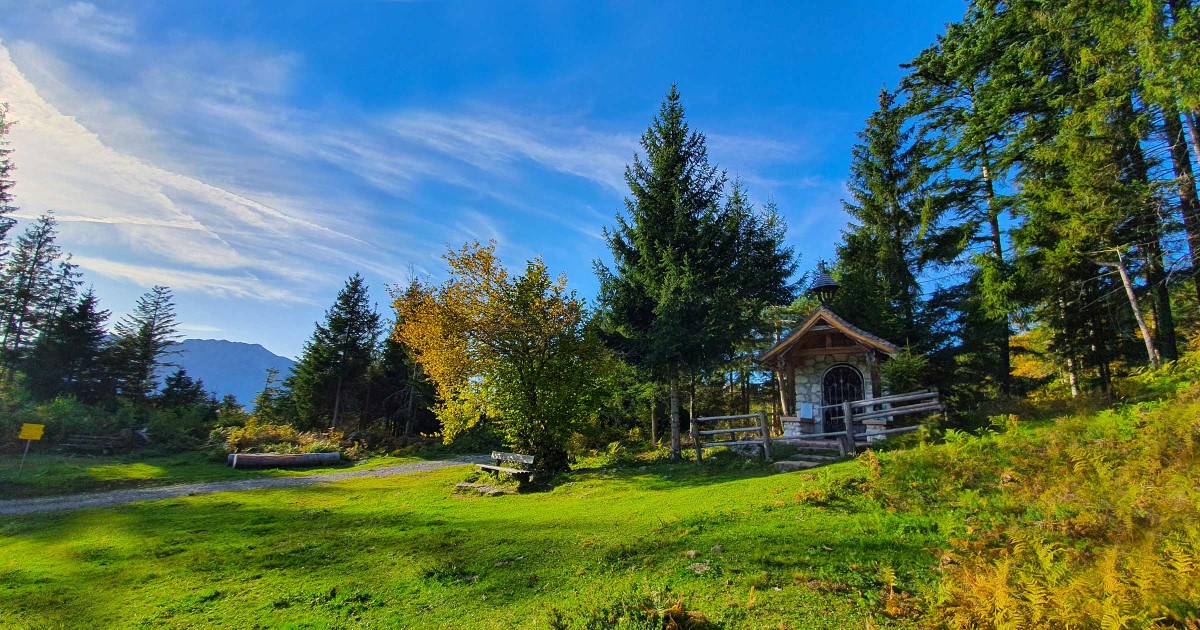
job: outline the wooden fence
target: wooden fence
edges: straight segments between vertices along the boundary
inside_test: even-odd
[[[920,425],[895,428],[882,428],[863,433],[856,433],[854,429],[856,423],[862,424],[872,420],[884,424],[883,420],[911,414],[939,412],[943,410],[937,389],[921,391],[856,401],[847,401],[839,404],[815,407],[816,413],[822,414],[829,409],[841,408],[845,422],[845,429],[840,431],[807,434],[794,438],[786,438],[787,442],[803,446],[820,446],[817,441],[829,438],[835,439],[838,450],[845,454],[854,454],[856,450],[856,442],[859,437],[883,436],[910,432],[919,429]],[[894,406],[899,403],[907,403],[901,406]]]
[[[765,412],[750,414],[694,418],[691,424],[691,433],[696,452],[697,463],[702,461],[703,449],[724,446],[761,446],[764,457],[768,460],[773,459],[771,447],[770,425]],[[703,430],[700,425],[725,421],[729,422],[749,419],[758,419],[757,425]],[[726,435],[729,439],[725,441],[712,442],[704,443],[703,438],[718,435]],[[738,439],[738,434],[757,434],[757,439]]]
[[[843,456],[856,454],[856,442],[860,439],[906,433],[920,429],[919,425],[895,428],[886,428],[887,421],[898,416],[939,412],[943,410],[937,389],[914,392],[858,401],[847,401],[840,404],[814,407],[816,413],[823,414],[825,410],[841,408],[845,422],[845,430],[806,434],[790,438],[774,438],[778,442],[807,447],[837,449]],[[770,426],[766,413],[761,412],[750,414],[695,418],[691,424],[691,434],[696,452],[697,462],[702,461],[703,449],[724,446],[761,446],[765,459],[772,460]],[[723,428],[703,429],[700,425],[728,421],[758,419],[757,425]],[[869,423],[882,425],[868,432],[855,433],[855,424]],[[704,442],[704,438],[717,435],[729,436],[726,441]]]

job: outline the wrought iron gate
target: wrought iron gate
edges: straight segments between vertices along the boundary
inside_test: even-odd
[[[824,432],[845,431],[844,414],[840,404],[846,401],[855,401],[862,400],[864,396],[864,383],[862,373],[852,366],[843,364],[834,366],[826,372],[823,381],[823,405],[835,407],[824,409]]]

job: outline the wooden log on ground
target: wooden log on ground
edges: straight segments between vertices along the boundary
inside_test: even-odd
[[[228,455],[226,464],[233,468],[279,468],[330,465],[340,462],[340,452],[323,452],[321,453],[287,454],[261,453],[236,453]]]

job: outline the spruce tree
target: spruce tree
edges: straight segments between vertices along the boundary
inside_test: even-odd
[[[851,197],[842,204],[852,220],[838,249],[838,268],[843,288],[834,304],[838,312],[877,334],[920,352],[927,352],[935,346],[925,314],[920,277],[927,268],[955,251],[941,223],[945,200],[937,195],[930,156],[934,145],[913,126],[908,112],[896,104],[896,95],[884,89],[879,94],[879,109],[872,114],[852,151],[851,174],[847,186]]]
[[[748,337],[760,318],[762,305],[789,302],[792,286],[787,282],[794,271],[793,253],[782,244],[782,222],[777,216],[754,213],[740,190],[724,208],[720,204],[726,180],[725,174],[709,164],[705,136],[689,128],[677,87],[673,85],[641,141],[645,161],[638,155],[625,171],[631,195],[625,199],[625,215],[618,215],[616,227],[604,233],[614,258],[612,271],[597,261],[603,319],[611,345],[630,361],[669,383],[671,418],[672,458],[680,458],[679,382],[732,356],[737,343]]]
[[[52,215],[47,214],[40,217],[20,236],[0,275],[0,344],[10,374],[46,322],[49,308],[60,286],[54,267],[62,252],[55,241],[57,235],[56,222]]]
[[[290,399],[302,424],[313,427],[323,423],[330,427],[338,427],[340,415],[345,411],[361,411],[363,379],[372,362],[381,330],[381,320],[370,301],[367,284],[357,272],[346,283],[330,309],[326,311],[324,323],[317,323],[313,336],[306,344],[300,360],[286,383]]]
[[[264,385],[252,403],[253,409],[251,416],[257,424],[279,424],[281,420],[281,409],[287,398],[286,392],[280,387],[279,370],[274,368],[266,368]]]
[[[110,312],[100,309],[94,292],[88,291],[75,303],[62,310],[34,345],[25,367],[31,390],[39,399],[48,400],[58,396],[73,396],[83,402],[91,404],[101,403],[111,398],[113,386],[105,359],[107,333],[105,328]]]
[[[155,398],[156,406],[165,409],[181,409],[195,407],[209,402],[210,397],[204,388],[203,381],[199,379],[192,379],[186,372],[185,368],[178,368],[175,372],[169,375],[164,379],[163,388]]]
[[[157,369],[166,364],[163,359],[173,353],[171,349],[178,337],[176,330],[177,325],[171,289],[164,286],[156,286],[138,299],[133,312],[121,319],[115,326],[115,340],[113,350],[114,368],[119,389],[122,396],[136,403],[146,403],[157,386]]]
[[[10,216],[15,211],[13,190],[15,183],[12,176],[15,169],[11,156],[13,152],[6,137],[13,123],[8,120],[9,107],[7,103],[0,103],[0,263],[7,253],[7,236],[16,221]]]

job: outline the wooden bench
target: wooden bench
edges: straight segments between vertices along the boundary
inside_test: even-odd
[[[495,461],[495,465],[485,464],[475,464],[479,469],[493,472],[504,473],[516,477],[527,477],[533,472],[529,469],[533,464],[536,459],[532,456],[513,453],[499,452],[491,452],[491,458]],[[517,468],[513,466],[522,466],[522,468]]]
[[[59,446],[59,450],[78,451],[95,451],[106,454],[121,450],[125,442],[120,436],[98,436],[79,434],[73,434],[67,436]]]

